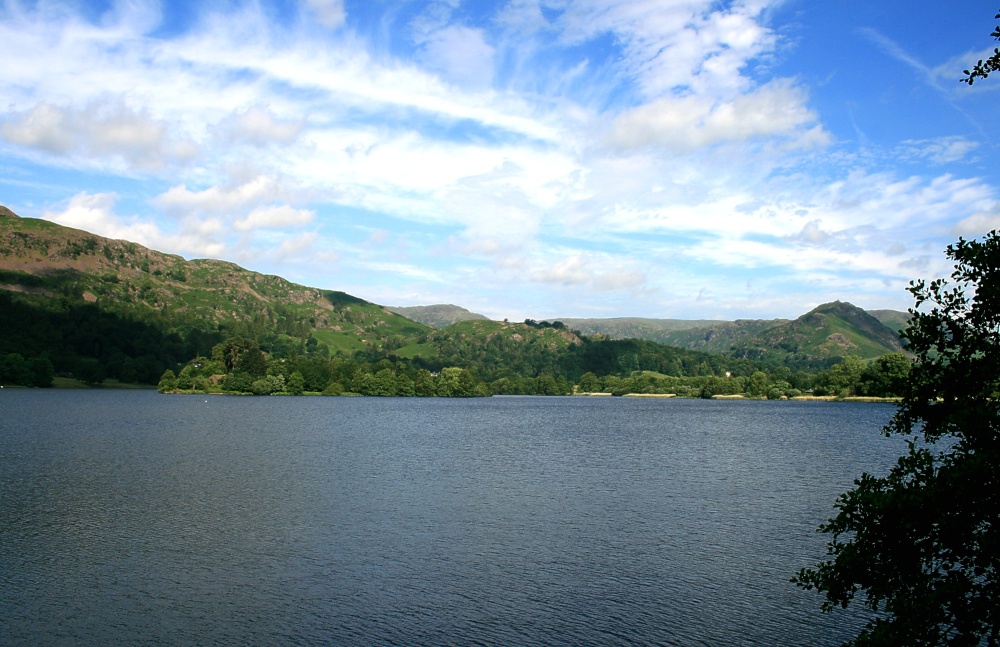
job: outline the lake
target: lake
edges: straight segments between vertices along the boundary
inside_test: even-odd
[[[863,470],[884,474],[905,446],[877,432],[896,410],[892,405],[812,402],[773,402],[563,397],[501,397],[470,399],[167,396],[147,391],[70,391],[4,389],[0,396],[0,644],[100,644],[615,645],[835,645],[852,636],[862,621],[856,612],[819,613],[820,595],[797,589],[788,578],[823,557],[826,538],[814,529],[833,514],[833,501]]]

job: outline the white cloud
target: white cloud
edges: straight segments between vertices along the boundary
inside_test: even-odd
[[[209,235],[219,230],[217,223],[196,222],[174,234],[164,232],[157,224],[136,216],[124,217],[117,215],[114,209],[119,197],[112,193],[89,194],[84,192],[73,196],[61,211],[45,211],[44,218],[66,226],[82,229],[109,238],[133,241],[153,249],[214,257],[220,257],[231,250]]]
[[[321,24],[330,29],[339,27],[344,24],[346,17],[343,0],[305,0],[307,6]]]
[[[629,290],[637,288],[646,283],[648,277],[645,272],[632,270],[621,270],[608,272],[596,278],[594,284],[595,288],[601,291],[612,291]]]
[[[222,215],[239,213],[257,205],[285,200],[289,195],[277,177],[260,175],[238,185],[226,186],[213,186],[200,191],[191,191],[183,184],[172,187],[152,200],[152,204],[170,214],[180,216],[195,214],[213,214]]]
[[[104,233],[114,228],[112,209],[119,196],[112,193],[89,194],[85,193],[79,193],[71,199],[65,209],[59,212],[48,211],[44,213],[45,218],[69,227],[87,230],[96,233]],[[120,237],[111,232],[103,235],[115,238]]]
[[[436,29],[421,40],[421,60],[432,69],[442,71],[447,78],[463,84],[479,86],[489,86],[493,81],[495,49],[486,42],[482,30],[456,25]]]
[[[927,160],[937,164],[946,164],[964,160],[968,157],[970,153],[979,147],[979,143],[960,136],[952,136],[933,139],[915,140],[904,140],[898,148],[897,155],[902,159],[918,161]]]
[[[587,254],[576,253],[568,249],[540,251],[537,255],[536,266],[530,273],[531,280],[538,283],[559,285],[565,287],[583,286],[600,292],[623,291],[632,291],[644,286],[649,278],[647,272],[634,268],[631,260],[602,252],[595,252]]]
[[[382,273],[406,278],[439,283],[448,283],[447,279],[439,273],[411,264],[387,262],[360,262],[357,267],[366,271]]]
[[[545,283],[557,283],[565,285],[578,285],[590,282],[594,277],[593,273],[587,268],[581,256],[577,255],[572,255],[553,264],[533,270],[531,276],[534,281]]]
[[[58,154],[69,152],[77,146],[76,135],[70,128],[64,111],[43,102],[30,111],[17,115],[0,128],[0,134],[7,140],[16,144],[36,147],[49,152]]]
[[[93,158],[118,157],[137,169],[158,169],[172,162],[189,160],[197,155],[198,147],[190,141],[173,139],[167,135],[167,125],[154,119],[144,110],[134,111],[119,101],[108,100],[94,102],[81,109],[56,106],[43,102],[26,111],[13,113],[0,129],[0,136],[12,143],[41,150],[56,155],[76,155]]]
[[[807,281],[814,277],[832,277],[840,275],[876,277],[880,280],[890,280],[901,289],[914,274],[908,267],[915,257],[893,258],[881,248],[866,248],[838,249],[834,247],[818,247],[814,245],[798,245],[787,242],[780,242],[717,238],[703,241],[697,245],[685,249],[684,253],[692,259],[710,258],[717,265],[741,269],[745,272],[760,268],[791,270],[802,281]]]
[[[286,239],[270,254],[275,262],[297,262],[312,257],[313,253],[318,237],[315,232],[304,232]]]
[[[821,229],[821,220],[812,220],[805,224],[801,231],[794,235],[787,237],[791,240],[799,241],[814,244],[820,244],[830,239],[831,235]]]
[[[265,146],[269,144],[288,144],[295,140],[306,124],[304,120],[292,121],[280,121],[268,110],[259,106],[254,106],[243,111],[235,113],[221,122],[224,140],[229,143],[245,143],[256,146]]]
[[[549,24],[542,11],[539,0],[510,0],[500,11],[497,16],[497,22],[512,33],[522,36],[528,36],[547,28]]]
[[[147,36],[161,25],[157,4],[127,1],[92,23],[64,3],[0,4],[0,39],[16,64],[0,66],[0,156],[12,168],[23,160],[93,172],[87,179],[148,201],[156,214],[116,216],[111,193],[81,193],[50,213],[52,218],[178,252],[285,263],[335,253],[343,276],[381,274],[442,285],[452,280],[455,295],[476,285],[518,286],[533,294],[598,295],[603,305],[640,291],[691,299],[709,282],[716,300],[747,292],[742,272],[765,270],[787,278],[801,271],[823,288],[837,280],[836,266],[859,281],[881,276],[892,282],[941,251],[937,242],[955,232],[976,234],[998,224],[996,191],[988,180],[926,170],[907,177],[887,163],[953,164],[992,154],[966,136],[928,138],[919,133],[862,163],[832,139],[808,77],[768,79],[767,70],[756,66],[775,50],[778,36],[761,16],[779,1],[720,3],[710,0],[514,0],[493,17],[463,12],[458,2],[438,3],[414,22],[409,12],[373,5],[387,36],[355,32],[340,1],[305,0],[281,21],[268,1],[204,8],[180,37]],[[420,231],[420,239],[387,263],[378,260],[357,231]],[[927,69],[888,42],[882,45],[919,71]]]
[[[930,86],[940,92],[944,92],[939,80],[931,69],[917,58],[891,39],[873,28],[865,27],[858,30],[861,33],[883,50],[888,56],[909,67]]]
[[[712,97],[731,97],[746,89],[749,80],[740,73],[750,60],[775,46],[774,36],[760,24],[759,15],[767,5],[776,3],[738,3],[726,10],[719,10],[718,4],[709,0],[611,0],[603,2],[592,0],[568,5],[562,19],[567,39],[586,40],[606,32],[613,33],[625,52],[621,64],[626,73],[637,82],[646,98],[661,97],[677,89],[691,89],[697,94]]]
[[[45,212],[45,218],[66,226],[78,228],[111,238],[131,240],[154,249],[171,251],[189,256],[198,256],[255,261],[263,257],[273,262],[301,261],[304,257],[309,256],[317,241],[316,232],[303,232],[290,236],[277,231],[270,231],[257,241],[252,237],[253,233],[263,230],[279,230],[304,226],[314,220],[316,214],[310,210],[295,209],[286,205],[268,206],[255,208],[245,217],[236,219],[226,214],[212,215],[203,209],[187,214],[175,221],[172,231],[165,230],[147,217],[135,216],[124,217],[114,211],[119,197],[112,193],[79,193],[69,200],[64,208]]]
[[[955,226],[953,230],[954,234],[958,236],[969,237],[977,237],[982,236],[991,231],[996,230],[1000,230],[1000,203],[996,203],[988,209],[974,213],[967,217],[960,220]]]
[[[238,231],[248,231],[259,228],[277,228],[298,227],[310,223],[315,217],[315,211],[309,210],[295,209],[286,205],[277,206],[257,207],[244,218],[234,222],[233,227]]]
[[[742,142],[760,138],[789,137],[805,134],[814,141],[817,134],[810,131],[817,118],[807,107],[805,93],[786,80],[778,80],[724,103],[715,103],[709,98],[695,96],[665,97],[623,113],[616,118],[608,137],[610,144],[622,149],[632,149],[650,146],[660,146],[683,152],[691,151],[724,142]]]

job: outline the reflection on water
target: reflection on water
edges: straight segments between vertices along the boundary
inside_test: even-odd
[[[832,502],[862,470],[885,472],[903,446],[877,434],[894,410],[886,405],[673,400],[499,397],[477,400],[164,396],[149,392],[4,390],[0,395],[0,613],[7,643],[154,643],[521,644],[834,645],[850,636],[858,617],[818,614],[819,597],[788,584],[793,573],[823,557],[825,539],[814,528],[833,513]]]

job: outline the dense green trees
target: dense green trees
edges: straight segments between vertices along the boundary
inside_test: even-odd
[[[12,384],[36,387],[46,387],[51,386],[54,372],[51,362],[46,357],[35,357],[27,360],[20,353],[10,353],[4,356],[0,356],[0,384]]]
[[[836,503],[838,514],[820,529],[833,536],[827,548],[830,559],[811,569],[803,569],[795,580],[801,587],[817,589],[825,595],[824,610],[847,605],[864,591],[863,605],[880,612],[850,645],[1000,645],[1000,236],[995,230],[979,241],[960,240],[945,253],[956,264],[951,278],[910,284],[915,300],[910,328],[903,333],[917,359],[902,386],[902,403],[884,433],[908,438],[908,450],[884,478],[864,473]],[[883,362],[901,369],[896,358]]]
[[[305,389],[305,381],[301,371],[294,371],[289,377],[287,384],[287,390],[290,395],[301,395]]]
[[[905,390],[912,364],[909,358],[904,353],[890,353],[874,360],[866,367],[861,376],[860,392],[864,395],[884,397],[895,396],[901,396]]]
[[[52,374],[71,376],[94,382],[109,378],[125,382],[155,384],[166,368],[172,368],[192,357],[206,353],[223,338],[221,333],[196,330],[165,330],[152,323],[137,320],[128,316],[104,311],[91,304],[78,304],[60,296],[48,297],[0,291],[0,357],[16,353],[29,362],[37,362],[40,369],[51,368]],[[51,374],[46,384],[51,384]]]
[[[826,372],[821,381],[827,386],[828,390],[835,394],[844,396],[855,395],[860,385],[865,368],[865,363],[858,358],[849,356],[844,358],[841,362],[833,366]]]
[[[846,357],[829,369],[816,375],[813,381],[816,395],[887,397],[901,397],[910,370],[911,362],[905,353],[890,353],[867,363],[855,357]]]
[[[484,334],[460,326],[433,333],[432,353],[419,354],[411,358],[397,356],[394,344],[378,343],[352,354],[333,352],[308,332],[310,328],[294,318],[294,311],[280,311],[280,329],[249,326],[204,330],[204,321],[186,320],[180,312],[161,322],[125,303],[115,313],[61,293],[50,297],[0,291],[0,358],[17,355],[10,367],[0,367],[0,382],[33,385],[51,384],[52,376],[74,377],[96,385],[106,379],[130,383],[156,384],[167,369],[173,373],[169,389],[245,392],[300,392],[299,382],[289,382],[293,372],[301,375],[301,392],[386,393],[425,396],[438,394],[440,373],[451,367],[467,370],[479,393],[559,395],[596,390],[617,393],[673,393],[694,396],[728,395],[743,392],[742,380],[761,370],[767,377],[766,389],[754,381],[754,397],[780,397],[811,389],[814,374],[791,375],[786,368],[666,346],[645,340],[589,339],[567,329],[559,322],[496,323]],[[878,390],[879,381],[852,386],[852,393]],[[23,368],[24,361],[37,369],[31,378]],[[820,388],[835,393],[834,387],[820,383]]]
[[[595,373],[588,371],[581,376],[579,383],[579,391],[586,393],[590,393],[601,392],[602,386],[600,379]]]
[[[330,359],[313,345],[313,355],[301,355],[296,352],[287,357],[264,354],[253,340],[234,338],[216,346],[212,351],[213,359],[199,357],[187,363],[178,373],[169,368],[162,375],[157,387],[162,391],[200,391],[262,395],[279,394],[299,395],[309,392],[337,395],[348,393],[373,396],[436,396],[459,397],[491,395],[493,391],[472,371],[457,367],[446,368],[437,374],[402,361],[394,362],[384,358],[375,363],[338,356]]]
[[[506,343],[480,338],[451,339],[445,360],[408,359],[368,352],[331,356],[320,344],[272,345],[266,353],[255,340],[236,336],[213,347],[210,359],[201,356],[166,374],[159,387],[164,390],[212,390],[236,393],[352,393],[377,396],[556,395],[603,392],[615,395],[640,394],[671,394],[682,397],[744,396],[763,399],[783,399],[814,391],[820,395],[884,397],[898,395],[898,386],[909,370],[909,359],[903,354],[891,354],[867,364],[854,357],[845,358],[821,374],[793,373],[785,367],[749,371],[755,364],[676,349],[638,340],[585,342],[561,353],[539,350],[539,344],[517,346],[510,362],[498,349],[506,348]],[[589,369],[604,366],[613,372],[602,375]],[[674,375],[643,368],[649,366],[672,371]]]

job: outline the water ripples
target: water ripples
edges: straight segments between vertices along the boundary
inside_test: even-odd
[[[495,398],[480,400],[315,398],[193,398],[146,393],[23,391],[2,393],[0,431],[0,613],[5,625],[0,644],[134,643],[465,645],[834,645],[846,639],[861,620],[857,614],[818,615],[819,598],[787,583],[793,572],[822,558],[824,538],[813,531],[832,511],[833,499],[863,470],[884,471],[902,447],[876,433],[893,409],[878,405],[561,398]]]

